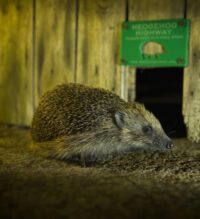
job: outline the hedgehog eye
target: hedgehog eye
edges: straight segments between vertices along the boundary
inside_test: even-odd
[[[149,126],[144,126],[142,129],[143,133],[146,134],[152,134],[153,133],[153,129],[152,126],[148,125]]]

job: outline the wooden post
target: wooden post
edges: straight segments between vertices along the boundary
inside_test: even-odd
[[[200,42],[199,38],[200,26],[200,10],[199,12],[200,4],[200,0],[188,0],[187,9],[187,18],[191,19],[190,42],[190,51],[189,66],[185,69],[184,78],[184,91],[183,100],[184,106],[183,108],[184,120],[186,124],[188,133],[188,137],[193,141],[198,142],[200,141]]]
[[[33,79],[32,64],[32,45],[33,37],[32,33],[33,23],[32,16],[33,18],[33,0],[26,1],[22,0],[8,0],[6,1],[1,1],[0,6],[0,123],[29,124],[32,118],[33,110],[33,88],[32,83]]]
[[[129,73],[127,70],[127,67],[126,66],[122,66],[121,69],[121,92],[120,97],[125,100],[128,101],[128,94],[127,90],[128,92],[127,88],[128,84],[128,79],[127,81]]]
[[[129,67],[128,70],[129,74],[128,77],[127,81],[128,79],[127,85],[128,83],[127,87],[128,85],[127,92],[127,98],[128,102],[134,102],[136,97],[136,68],[132,67]]]

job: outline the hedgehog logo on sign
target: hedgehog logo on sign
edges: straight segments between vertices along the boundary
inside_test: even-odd
[[[156,58],[160,55],[166,53],[166,50],[162,44],[156,42],[150,41],[151,42],[147,41],[149,42],[145,42],[142,47],[142,51],[141,53],[144,59],[149,58]]]

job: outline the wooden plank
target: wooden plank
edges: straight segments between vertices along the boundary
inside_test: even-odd
[[[46,91],[50,89],[56,85],[62,83],[75,82],[75,48],[76,38],[75,34],[76,30],[76,1],[66,0],[59,1],[55,0],[36,0],[36,13],[35,54],[35,63],[36,81],[35,88],[36,104],[37,104],[39,97]]]
[[[93,86],[106,88],[115,91],[119,93],[120,88],[119,87],[118,78],[119,78],[116,74],[119,67],[119,39],[118,32],[119,24],[124,20],[125,16],[125,0],[108,0],[110,1],[100,0],[95,1],[93,0],[79,0],[78,29],[78,39],[77,62],[77,82]]]
[[[187,9],[187,18],[191,19],[190,42],[190,59],[188,68],[185,69],[184,82],[184,100],[183,98],[184,106],[183,110],[184,118],[187,128],[189,140],[190,139],[197,142],[200,141],[200,43],[199,39],[200,25],[200,10],[199,12],[200,4],[200,0],[192,1],[194,0],[188,0]]]
[[[3,123],[26,124],[30,124],[33,112],[33,108],[32,79],[33,75],[32,68],[32,0],[27,1],[21,0],[2,0],[0,4],[0,122]]]
[[[146,20],[170,19],[175,18],[183,18],[184,16],[184,0],[176,0],[178,1],[170,0],[161,1],[155,0],[129,0],[129,20],[135,20],[139,21]],[[135,71],[132,67],[132,74],[129,74],[129,79],[127,80],[131,81],[131,82],[127,88],[128,92],[129,100],[132,101],[135,99],[136,93],[136,68]],[[155,50],[156,52],[156,48],[153,46],[151,47],[151,51],[153,54]]]

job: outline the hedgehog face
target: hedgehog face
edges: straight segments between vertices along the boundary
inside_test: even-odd
[[[149,149],[154,150],[162,150],[171,149],[173,146],[172,140],[165,134],[160,123],[155,117],[153,114],[148,111],[144,109],[142,110],[144,111],[137,112],[139,111],[132,110],[128,110],[128,111],[124,113],[120,112],[116,112],[115,114],[115,118],[116,124],[121,131],[121,140],[126,142],[126,143],[130,150],[137,148]]]

